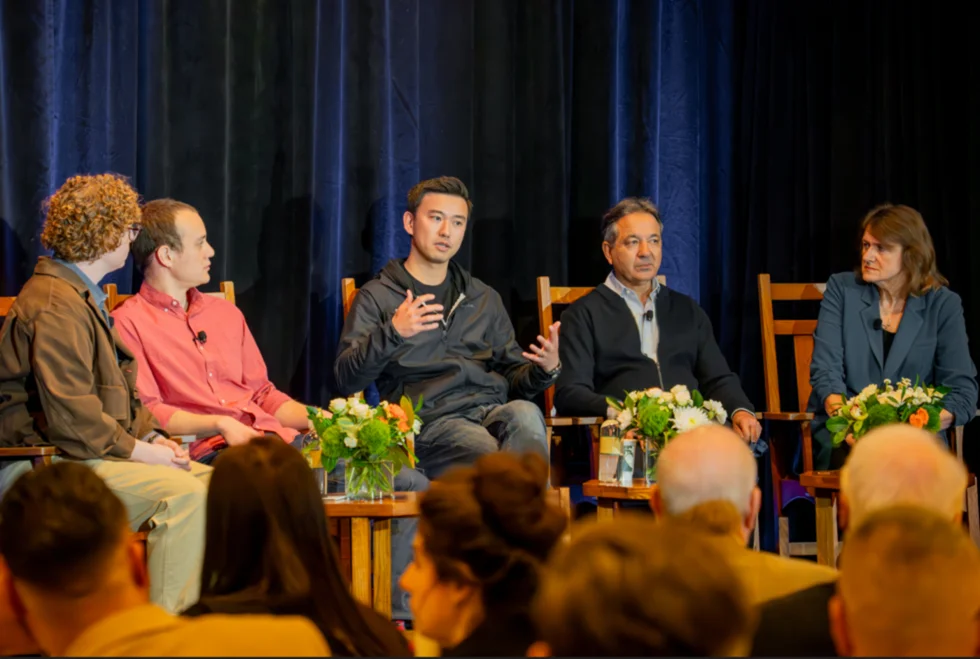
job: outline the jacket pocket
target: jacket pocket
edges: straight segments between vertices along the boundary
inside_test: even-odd
[[[129,419],[130,402],[128,389],[124,386],[118,385],[97,385],[97,395],[102,404],[103,411],[113,418],[125,424]]]

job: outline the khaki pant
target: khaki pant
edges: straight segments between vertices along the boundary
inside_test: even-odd
[[[212,471],[210,467],[191,462],[191,472],[168,467],[131,462],[95,459],[80,461],[93,469],[124,504],[127,510],[131,527],[134,531],[149,528],[147,554],[151,601],[170,612],[178,613],[198,601],[204,548],[206,494]]]

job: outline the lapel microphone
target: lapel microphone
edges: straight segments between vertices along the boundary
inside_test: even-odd
[[[876,331],[880,331],[882,328],[882,321],[879,317],[879,319],[875,319],[873,322],[873,329]]]
[[[206,344],[207,336],[206,332],[202,330],[198,332],[196,336],[191,340],[198,342],[202,345]]]

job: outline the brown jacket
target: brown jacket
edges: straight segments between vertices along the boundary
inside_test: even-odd
[[[49,443],[78,459],[104,458],[129,459],[136,440],[159,428],[159,424],[139,400],[136,391],[136,363],[133,355],[110,326],[84,282],[68,268],[46,257],[41,257],[32,276],[21,290],[0,331],[0,446],[17,446]]]

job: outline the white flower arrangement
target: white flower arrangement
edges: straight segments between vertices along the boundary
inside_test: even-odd
[[[904,378],[894,387],[890,379],[885,379],[882,386],[871,383],[855,396],[845,400],[844,404],[828,419],[826,426],[831,433],[833,446],[839,446],[849,435],[858,440],[873,428],[892,423],[906,423],[936,433],[940,430],[940,414],[944,407],[942,402],[949,389],[945,387],[919,385],[918,377],[914,385],[909,378]]]

